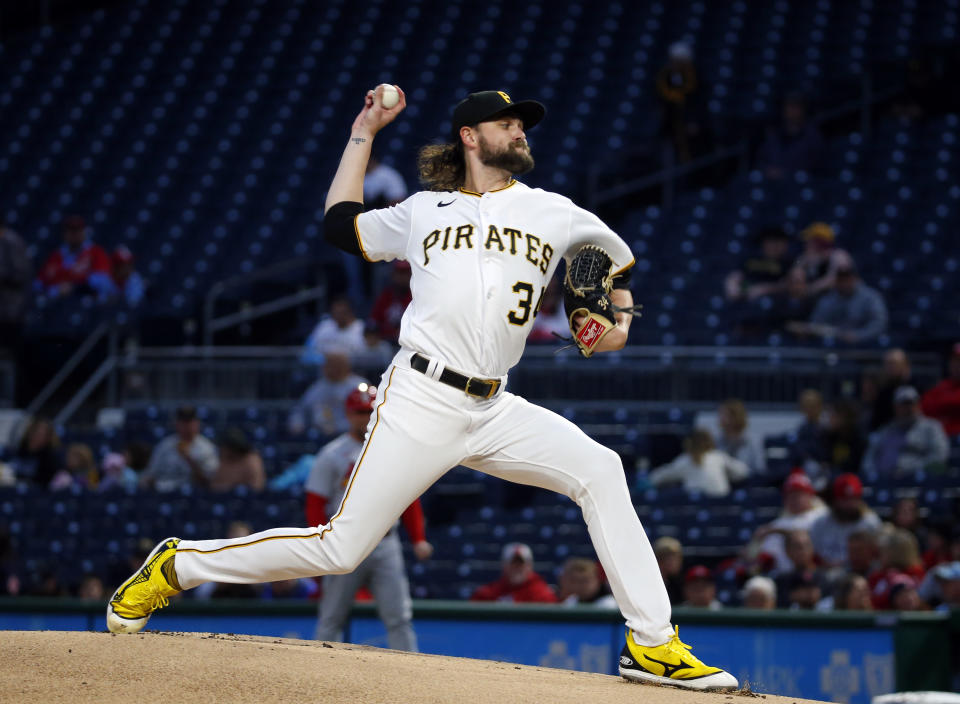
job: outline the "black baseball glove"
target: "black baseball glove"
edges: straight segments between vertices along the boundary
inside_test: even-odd
[[[616,324],[615,313],[622,312],[639,315],[639,305],[628,308],[618,307],[611,302],[610,293],[613,287],[612,260],[602,248],[589,244],[583,246],[571,260],[564,279],[564,305],[574,342],[584,357],[590,357],[602,339]],[[578,328],[576,318],[585,316]]]

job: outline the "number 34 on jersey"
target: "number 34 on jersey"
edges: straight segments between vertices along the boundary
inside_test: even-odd
[[[547,273],[554,251],[553,247],[536,235],[509,227],[503,227],[501,233],[497,226],[490,224],[482,245],[485,250],[496,250],[502,253],[508,252],[515,256],[522,256],[543,274]],[[441,253],[449,248],[457,250],[462,248],[473,249],[474,245],[475,228],[472,223],[432,230],[423,240],[424,267],[429,266],[431,249],[437,248]],[[512,287],[512,291],[519,296],[517,308],[507,312],[507,320],[513,325],[522,326],[539,312],[545,288],[541,285],[536,305],[533,306],[534,285],[530,282],[518,281]]]

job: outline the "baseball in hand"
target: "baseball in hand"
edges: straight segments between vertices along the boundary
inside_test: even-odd
[[[383,108],[390,109],[397,105],[399,101],[399,92],[395,86],[388,84],[382,84],[378,87],[381,89],[380,102]]]

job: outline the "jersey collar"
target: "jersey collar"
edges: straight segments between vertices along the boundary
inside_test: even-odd
[[[511,179],[509,183],[505,186],[501,188],[495,189],[488,191],[488,193],[493,193],[503,191],[508,189],[517,184],[519,182],[515,179]],[[458,190],[459,192],[477,197],[480,197],[484,194],[473,191],[468,190],[461,187]]]

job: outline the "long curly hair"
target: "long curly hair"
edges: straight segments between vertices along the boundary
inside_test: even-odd
[[[454,143],[426,145],[419,150],[417,161],[420,182],[430,191],[452,191],[462,187],[465,181],[466,165],[462,142]]]

